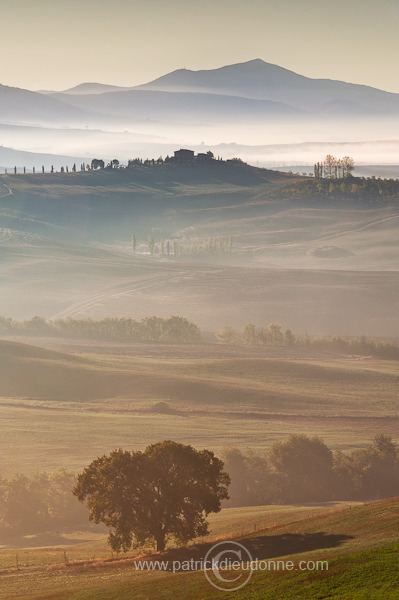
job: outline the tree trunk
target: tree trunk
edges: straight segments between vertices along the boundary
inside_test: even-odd
[[[156,550],[160,552],[164,551],[165,547],[165,535],[162,533],[160,533],[160,534],[156,536]]]

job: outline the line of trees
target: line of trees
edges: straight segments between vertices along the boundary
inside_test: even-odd
[[[274,443],[266,453],[262,455],[249,451],[245,452],[233,447],[224,449],[221,456],[224,462],[225,468],[231,478],[231,485],[229,490],[230,500],[229,504],[233,506],[302,503],[335,500],[370,500],[399,496],[399,449],[390,436],[379,434],[363,449],[354,450],[348,454],[338,451],[333,452],[319,437],[309,437],[304,434],[292,434],[284,441]]]
[[[36,316],[30,319],[19,321],[0,316],[0,332],[22,334],[79,338],[85,338],[139,342],[149,341],[154,342],[199,343],[201,336],[200,330],[195,324],[180,316],[172,316],[168,318],[162,318],[154,316],[146,317],[139,321],[129,318],[107,318],[96,320],[90,318],[82,319],[76,319],[72,318],[49,320]]]
[[[182,256],[204,255],[231,252],[233,247],[233,240],[231,236],[220,236],[208,237],[206,240],[184,244],[175,239],[161,239],[160,242],[155,242],[154,236],[150,234],[144,247],[148,249],[151,256],[171,256],[175,257]],[[136,253],[139,243],[137,236],[132,233],[131,241],[131,245],[134,253]]]
[[[88,164],[87,166],[89,170],[108,169],[117,169],[120,167],[120,163],[118,159],[113,159],[105,165],[105,164],[104,160],[95,158],[91,161],[90,168]]]
[[[314,177],[317,179],[325,178],[332,179],[343,179],[351,176],[351,175],[354,170],[355,166],[353,158],[346,156],[341,159],[339,159],[329,154],[325,158],[323,162],[319,162],[314,165]]]
[[[127,167],[130,168],[141,166],[146,167],[163,166],[165,162],[161,155],[158,159],[146,159],[138,158],[130,159],[129,158]]]
[[[315,178],[301,180],[283,188],[285,198],[302,199],[315,198],[319,199],[325,197],[332,200],[354,200],[364,202],[390,202],[397,201],[399,197],[399,179],[384,179],[373,177],[364,178],[351,176],[344,179],[326,178]],[[281,197],[281,190],[269,192],[272,196]]]
[[[344,338],[340,336],[297,336],[289,329],[284,329],[280,323],[274,322],[265,327],[257,327],[251,323],[246,324],[240,331],[227,325],[214,334],[218,341],[229,344],[244,344],[252,346],[263,346],[307,347],[353,354],[372,355],[390,359],[399,359],[399,345],[380,341],[365,336],[349,338]]]
[[[248,345],[264,345],[279,346],[283,345],[291,346],[295,344],[297,339],[289,328],[283,332],[281,324],[273,322],[266,327],[257,327],[251,323],[247,324],[239,331],[230,326],[225,326],[214,335],[219,341],[230,344],[237,343],[244,343]]]
[[[70,169],[68,165],[60,167],[60,173],[67,173],[71,172],[76,173],[78,169],[75,162]],[[91,168],[83,162],[80,166],[80,171],[85,171],[87,167],[89,169]],[[25,166],[21,168],[20,173],[27,174],[27,169]],[[52,164],[49,172],[52,174],[57,172]],[[15,166],[11,171],[15,174],[18,174],[18,167]],[[36,167],[32,167],[32,174],[36,174]],[[45,172],[45,168],[43,165],[41,168],[41,173],[44,174]],[[9,169],[5,168],[5,174],[8,174],[8,170]]]
[[[147,342],[199,343],[201,339],[201,331],[198,326],[183,317],[175,316],[164,318],[154,316],[146,317],[138,321],[128,317],[109,317],[98,320],[89,318],[77,319],[70,317],[63,319],[47,320],[42,317],[37,316],[21,321],[14,320],[10,317],[0,316],[0,334],[17,334],[112,340],[136,342]],[[281,324],[274,322],[265,327],[257,327],[251,323],[246,324],[240,331],[227,325],[214,334],[219,342],[230,344],[243,344],[253,346],[263,346],[301,348],[305,347],[352,354],[370,355],[388,359],[399,359],[399,345],[392,343],[379,341],[365,336],[349,338],[337,336],[297,336],[289,329],[284,330]]]
[[[70,168],[68,165],[59,167],[59,173],[75,173],[79,170],[82,172],[93,170],[106,169],[116,169],[120,168],[120,164],[119,160],[115,159],[112,160],[106,164],[102,159],[93,159],[90,164],[88,163],[81,163],[78,170],[76,163],[74,163]],[[36,167],[32,167],[31,174],[35,174],[40,171],[43,175],[46,171],[43,165],[40,170],[36,170]],[[20,168],[19,174],[27,174],[27,169],[25,166]],[[55,165],[51,165],[49,173],[53,174],[58,172],[54,166]],[[15,166],[11,171],[11,173],[18,174],[18,167]],[[5,168],[5,174],[8,174],[9,169]]]
[[[19,474],[0,478],[0,535],[5,536],[87,526],[87,507],[91,521],[105,524],[110,530],[109,539],[113,550],[128,549],[133,544],[155,543],[159,550],[164,549],[168,537],[184,544],[189,539],[207,534],[206,514],[220,510],[222,500],[227,500],[225,506],[246,506],[319,502],[337,500],[362,500],[367,501],[399,496],[399,448],[389,435],[378,434],[365,447],[347,453],[331,450],[320,437],[292,433],[286,440],[275,442],[263,455],[231,447],[223,449],[220,460],[209,450],[196,451],[193,447],[170,441],[153,444],[143,452],[117,450],[96,459],[78,476],[62,469],[51,474],[37,473],[30,476]],[[74,496],[88,507],[81,506]]]
[[[171,441],[165,441],[148,446],[144,452],[115,450],[94,460],[78,476],[63,469],[51,474],[39,472],[29,476],[18,473],[10,477],[0,477],[0,534],[4,537],[83,526],[87,526],[88,518],[97,524],[102,523],[109,528],[109,541],[113,551],[127,550],[133,545],[155,544],[157,550],[163,550],[168,539],[183,543],[208,533],[207,515],[212,512],[220,512],[222,500],[228,498],[227,489],[231,479],[223,469],[223,462],[208,450],[198,451],[191,446]]]

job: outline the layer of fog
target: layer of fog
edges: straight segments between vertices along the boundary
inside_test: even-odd
[[[19,319],[38,315],[46,318],[128,316],[138,319],[154,314],[163,317],[175,314],[187,317],[206,331],[219,329],[227,323],[238,328],[251,321],[260,327],[276,320],[297,333],[390,336],[395,335],[397,320],[397,275],[392,273],[337,271],[320,271],[252,269],[176,263],[169,261],[140,260],[113,253],[106,257],[104,251],[95,253],[94,249],[57,255],[49,246],[47,255],[43,246],[36,251],[31,249],[32,259],[19,254],[0,264],[3,281],[0,303],[0,314]],[[18,279],[13,273],[18,269]]]
[[[3,147],[32,152],[84,158],[90,160],[95,157],[106,159],[116,158],[125,163],[132,158],[155,158],[172,154],[178,148],[187,147],[197,151],[212,150],[215,155],[227,159],[236,156],[251,164],[260,166],[311,165],[320,160],[328,153],[340,156],[351,155],[358,164],[394,164],[399,148],[399,132],[389,119],[372,121],[356,120],[348,121],[342,120],[325,122],[312,120],[305,122],[270,121],[253,124],[234,123],[185,125],[172,125],[163,123],[147,122],[126,123],[126,128],[117,130],[102,125],[98,128],[51,127],[40,124],[33,126],[9,124],[0,124],[0,130]],[[40,155],[32,164],[16,164],[15,157],[0,160],[0,167],[27,166],[48,166],[50,159],[44,164]]]

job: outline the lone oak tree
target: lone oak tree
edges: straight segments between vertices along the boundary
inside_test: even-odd
[[[223,462],[208,450],[197,451],[191,446],[169,441],[164,441],[147,447],[145,452],[116,450],[93,461],[79,476],[73,492],[81,502],[87,501],[90,520],[96,523],[102,522],[110,529],[109,540],[111,546],[115,551],[127,550],[132,546],[133,536],[140,543],[155,542],[157,550],[163,551],[169,536],[181,543],[208,533],[207,515],[212,512],[219,512],[222,499],[228,499],[227,488],[230,482],[229,475],[223,471]]]

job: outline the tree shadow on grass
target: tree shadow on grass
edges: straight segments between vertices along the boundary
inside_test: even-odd
[[[273,536],[265,536],[254,537],[243,540],[243,544],[255,558],[262,559],[266,559],[286,555],[301,553],[319,549],[338,547],[355,536],[343,534],[328,534],[324,532],[311,533],[299,534],[292,533]]]
[[[245,547],[249,552],[253,559],[263,560],[307,552],[314,550],[338,547],[348,540],[353,539],[354,536],[342,534],[328,534],[323,532],[301,534],[297,533],[292,533],[277,535],[267,535],[255,536],[250,538],[240,539],[239,543]],[[162,560],[177,561],[200,561],[204,559],[208,551],[217,543],[223,544],[223,542],[208,543],[198,544],[190,547],[171,549],[167,550],[162,556]],[[159,560],[159,554],[147,557],[150,561],[155,560]],[[230,541],[226,540],[226,548]]]

